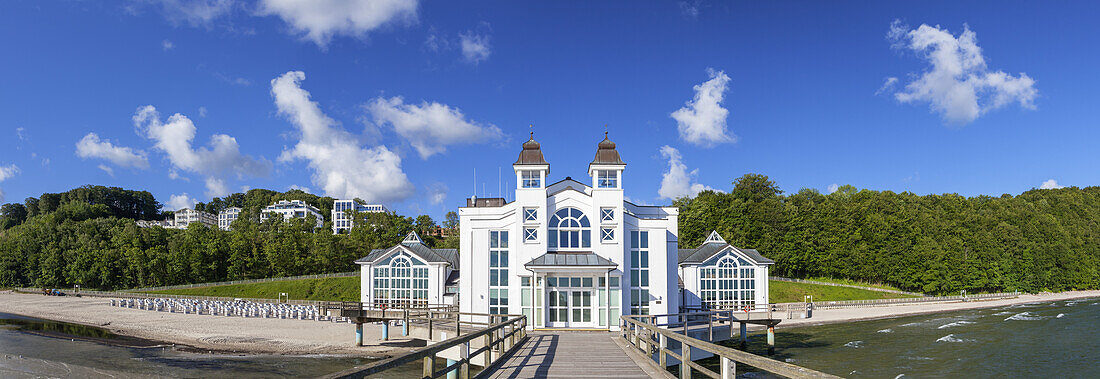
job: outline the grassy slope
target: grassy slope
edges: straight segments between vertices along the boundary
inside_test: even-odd
[[[870,283],[846,279],[822,278],[807,278],[809,280],[832,283],[854,285],[866,287],[885,289],[894,290],[900,290],[899,288],[892,286],[884,284]]]
[[[154,293],[185,295],[249,298],[277,298],[279,293],[287,292],[292,300],[358,301],[360,281],[358,277],[338,278],[312,279],[229,285],[155,291]],[[801,302],[806,295],[812,295],[815,301],[854,300],[911,297],[904,295],[843,287],[774,281],[770,281],[770,303]]]
[[[902,298],[913,297],[906,295],[859,289],[854,288],[778,281],[769,281],[769,302],[774,303],[797,302],[804,302],[804,296],[811,295],[814,301],[863,300],[874,299]]]
[[[343,277],[336,278],[310,279],[229,285],[153,291],[155,293],[182,295],[211,296],[246,298],[277,299],[280,293],[288,293],[291,300],[355,301],[359,301],[360,277]]]

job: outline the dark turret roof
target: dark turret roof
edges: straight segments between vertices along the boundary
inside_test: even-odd
[[[533,132],[531,132],[531,136],[529,140],[522,145],[523,149],[514,165],[548,165],[544,158],[540,148],[540,144],[533,139]]]
[[[598,144],[598,148],[594,159],[590,165],[625,165],[616,149],[616,144],[608,139],[607,132],[605,132],[605,138]]]

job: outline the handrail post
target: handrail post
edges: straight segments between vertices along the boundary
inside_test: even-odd
[[[432,378],[434,373],[434,358],[433,360],[434,355],[428,355],[423,358],[423,362],[422,377],[427,378]]]
[[[492,339],[493,332],[489,333],[486,333],[484,337],[485,356],[484,357],[484,367],[488,367],[491,363],[491,356],[493,349],[493,337]]]
[[[720,359],[721,369],[720,374],[722,379],[736,379],[736,362],[725,356],[721,356]]]
[[[714,314],[712,313],[708,313],[708,339],[709,343],[714,341],[713,328],[713,318]]]
[[[691,350],[691,346],[687,343],[685,341],[681,341],[682,348],[680,373],[680,379],[691,379],[691,367],[689,363],[687,363],[691,361],[690,354]]]
[[[460,379],[469,379],[470,377],[469,368],[470,370],[470,356],[469,358],[470,345],[469,341],[462,343],[460,350],[460,357],[461,363],[459,367],[459,371],[458,375]]]
[[[666,353],[667,349],[667,337],[663,334],[659,334],[659,349],[658,353],[660,366],[662,369],[666,367],[667,359]]]

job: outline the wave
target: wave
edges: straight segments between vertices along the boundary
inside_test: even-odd
[[[893,379],[899,379],[906,376],[905,375],[904,373],[898,375]]]
[[[892,329],[888,328],[886,329],[879,330],[876,332],[881,333],[892,333],[893,331]]]
[[[1060,313],[1054,318],[1061,318],[1065,316],[1065,314],[1064,313]]]
[[[847,343],[843,346],[847,347],[856,348],[861,348],[863,343],[863,341],[852,341]]]
[[[1006,318],[1005,317],[1004,321],[1008,321],[1012,320],[1017,321],[1027,321],[1042,320],[1044,317],[1031,314],[1030,312],[1022,312]]]
[[[954,334],[950,334],[948,335],[940,338],[935,341],[938,342],[950,342],[954,343],[957,342],[970,342],[974,340],[968,339],[963,339],[957,338]]]
[[[1015,312],[1007,311],[1003,311],[1005,312],[1000,312],[992,314],[995,316],[999,316],[1010,315],[1015,314]]]
[[[942,329],[960,326],[971,324],[975,323],[971,321],[959,320],[961,321],[958,321],[939,326],[937,329]]]

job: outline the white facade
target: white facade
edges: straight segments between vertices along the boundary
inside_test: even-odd
[[[311,215],[315,217],[315,227],[318,228],[323,226],[324,219],[318,209],[308,204],[301,200],[281,200],[264,208],[261,212],[260,218],[261,222],[267,220],[270,214],[281,214],[284,220],[289,220],[293,218],[305,218]]]
[[[361,302],[378,306],[399,307],[405,305],[430,305],[453,304],[453,296],[447,296],[446,290],[447,286],[457,280],[457,249],[432,249],[426,246],[415,232],[411,232],[399,245],[386,249],[377,249],[355,262],[361,266]]]
[[[677,229],[678,210],[674,207],[640,206],[625,201],[621,184],[625,166],[611,142],[605,138],[598,146],[596,158],[588,168],[588,184],[568,178],[546,185],[550,165],[543,159],[539,144],[532,139],[526,143],[518,161],[513,165],[516,175],[515,201],[497,206],[480,206],[476,200],[459,209],[461,238],[460,255],[462,274],[459,303],[461,312],[528,315],[532,327],[617,328],[620,314],[664,314],[679,312]]]
[[[354,200],[335,200],[333,206],[331,213],[331,217],[333,221],[332,228],[334,234],[346,233],[352,229],[353,225],[353,221],[348,214],[353,209],[361,213],[373,213],[388,212],[388,210],[384,205],[378,204],[364,204]]]
[[[217,217],[213,214],[195,210],[188,208],[183,208],[174,213],[175,222],[173,227],[179,229],[186,229],[190,223],[200,223],[209,227],[213,227],[217,226]]]
[[[682,302],[686,308],[755,310],[758,305],[768,304],[768,286],[769,268],[774,262],[764,257],[754,250],[739,248],[730,245],[716,232],[712,232],[703,245],[696,249],[680,249],[680,272],[683,282]]]
[[[237,207],[229,207],[219,212],[218,217],[218,227],[223,230],[227,231],[231,229],[232,224],[238,217],[242,209]]]

